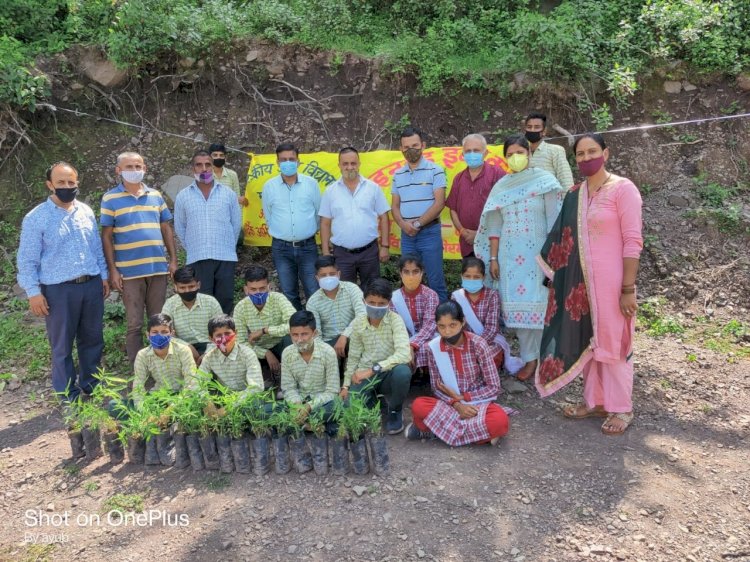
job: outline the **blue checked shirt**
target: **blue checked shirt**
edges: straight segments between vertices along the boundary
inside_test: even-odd
[[[69,211],[57,206],[52,200],[48,199],[28,213],[23,220],[19,247],[17,255],[18,282],[29,298],[41,294],[41,285],[49,285],[61,283],[85,275],[101,275],[103,280],[108,279],[108,272],[95,216],[91,208],[76,199]]]
[[[281,174],[266,181],[262,190],[262,206],[269,233],[272,238],[293,242],[305,240],[315,235],[319,227],[319,211],[321,203],[321,192],[317,181],[308,175],[297,173],[297,182],[290,187],[283,180]]]
[[[241,212],[236,194],[228,187],[215,182],[207,200],[203,195],[195,182],[178,193],[176,198],[174,212],[174,223],[176,234],[187,251],[186,264],[208,259],[223,261],[237,261],[236,243],[242,227]]]

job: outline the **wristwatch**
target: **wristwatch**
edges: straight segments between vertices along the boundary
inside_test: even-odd
[[[382,367],[378,364],[377,363],[373,365],[371,369],[372,370],[374,375],[379,375],[382,371]]]
[[[412,221],[412,225],[415,229],[419,230],[422,226],[421,222],[417,219],[417,220]]]

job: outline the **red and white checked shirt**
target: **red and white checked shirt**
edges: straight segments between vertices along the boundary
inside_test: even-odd
[[[500,331],[499,325],[500,305],[501,307],[499,291],[485,287],[479,292],[479,298],[476,302],[472,301],[469,294],[465,292],[467,299],[471,305],[474,312],[478,319],[484,327],[484,330],[480,337],[488,344],[494,356],[503,350],[494,340]],[[467,322],[466,329],[472,331]]]
[[[410,337],[410,344],[415,351],[417,368],[426,367],[428,363],[428,342],[434,338],[436,334],[435,310],[439,304],[439,298],[436,292],[425,285],[421,284],[415,292],[411,294],[402,289],[402,294],[409,311],[415,330],[415,335]],[[398,313],[391,301],[390,309]]]
[[[464,344],[460,346],[448,346],[441,339],[440,346],[441,351],[447,351],[456,376],[459,391],[465,401],[492,399],[487,403],[475,406],[479,411],[476,417],[465,420],[460,419],[458,412],[450,404],[450,398],[436,388],[440,379],[440,375],[432,352],[429,348],[428,364],[432,389],[439,401],[424,421],[425,425],[439,438],[451,446],[459,446],[489,439],[485,418],[487,408],[497,397],[501,391],[499,375],[493,360],[493,355],[487,343],[480,337],[468,332],[464,332]]]

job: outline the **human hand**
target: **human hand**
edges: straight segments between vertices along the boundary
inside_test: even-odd
[[[242,196],[238,197],[238,199],[240,206],[248,206],[249,202],[246,197]]]
[[[342,358],[346,357],[346,346],[349,339],[345,336],[341,335],[337,340],[334,346],[334,350],[336,351],[338,357]]]
[[[342,387],[342,388],[339,393],[339,397],[340,396],[342,400],[346,400],[348,396],[349,392],[349,391],[348,387]]]
[[[357,371],[352,375],[352,384],[358,384],[363,381],[369,378],[373,374],[372,369],[367,369],[363,370]]]
[[[388,262],[388,261],[390,257],[389,248],[383,247],[381,246],[379,250],[379,262],[384,263]]]
[[[106,280],[102,280],[102,294],[105,299],[109,296],[110,292],[110,286],[108,281]]]
[[[473,406],[468,404],[464,404],[460,402],[456,402],[453,406],[459,414],[460,419],[469,419],[474,417],[478,414],[478,410]]]
[[[37,316],[47,316],[49,313],[49,309],[48,304],[45,297],[41,294],[34,296],[29,298],[29,306],[32,313]]]
[[[418,232],[418,231],[410,222],[406,222],[404,221],[401,225],[402,231],[406,234],[410,236],[415,236]]]
[[[499,279],[499,265],[497,260],[491,260],[490,263],[490,273],[491,277],[495,280]]]
[[[620,297],[620,301],[619,303],[622,314],[627,318],[633,317],[635,314],[638,307],[635,293],[631,293],[629,294],[622,294]]]
[[[248,339],[249,343],[253,343],[261,338],[264,334],[262,328],[261,330],[257,330],[249,333]]]
[[[475,239],[476,234],[476,230],[464,229],[462,233],[461,234],[461,238],[463,238],[465,242],[470,243],[468,244],[473,244]]]
[[[117,269],[113,268],[113,269],[109,270],[109,282],[112,289],[122,292],[123,290],[123,282],[122,277]]]
[[[270,350],[265,354],[265,358],[268,364],[270,370],[273,375],[278,375],[280,371],[280,362]]]
[[[440,380],[437,384],[437,389],[452,399],[457,400],[462,400],[462,397],[458,395],[450,388],[446,385]]]
[[[172,259],[170,259],[168,266],[168,272],[170,279],[171,279],[178,268],[178,263],[176,258]]]

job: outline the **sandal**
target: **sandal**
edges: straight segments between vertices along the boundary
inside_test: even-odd
[[[589,409],[585,403],[581,402],[573,406],[568,406],[563,409],[563,416],[570,419],[583,419],[591,417],[608,417],[609,414],[600,406]]]
[[[621,435],[625,432],[633,420],[635,415],[632,412],[628,413],[610,413],[602,426],[602,432],[606,435],[614,436]],[[617,419],[625,424],[621,429],[607,429],[613,419]]]
[[[529,364],[533,364],[533,366],[527,370],[526,364],[516,375],[517,380],[524,382],[528,380],[533,377],[537,368],[538,362],[539,361],[535,360],[528,363]]]

